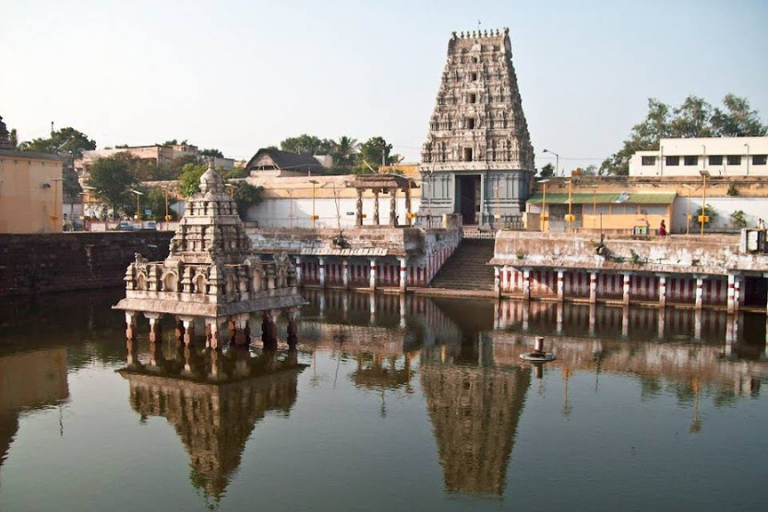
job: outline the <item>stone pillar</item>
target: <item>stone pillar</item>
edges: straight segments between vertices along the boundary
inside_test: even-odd
[[[137,313],[133,311],[125,311],[126,331],[126,338],[129,340],[134,340],[135,338],[137,323],[136,317]]]
[[[263,348],[266,349],[277,349],[277,331],[276,320],[280,310],[263,310],[262,334]]]
[[[400,264],[400,280],[399,287],[401,292],[406,292],[407,288],[407,263],[408,257],[399,257],[398,260]]]
[[[525,301],[529,301],[531,296],[530,269],[523,269],[523,298]]]
[[[161,332],[160,319],[162,315],[161,313],[151,313],[145,312],[144,315],[149,321],[150,328],[149,333],[149,342],[154,343],[161,340]]]
[[[727,304],[727,314],[734,314],[737,309],[735,303],[735,284],[736,276],[730,272],[728,275]]]
[[[596,271],[590,272],[589,295],[589,304],[596,304],[597,298],[597,281],[598,275]]]
[[[363,224],[363,189],[357,189],[356,215],[356,226],[360,228]]]
[[[659,278],[659,307],[662,309],[666,307],[666,275],[660,273]]]
[[[557,294],[558,300],[562,303],[564,300],[564,269],[557,269]]]
[[[295,259],[296,279],[296,283],[297,287],[301,287],[303,284],[303,274],[301,266],[301,257],[296,255]]]
[[[374,213],[373,224],[377,226],[378,226],[380,222],[379,215],[379,193],[378,191],[374,191]]]
[[[704,278],[700,276],[695,276],[696,280],[695,295],[695,308],[698,312],[702,309],[703,305],[703,282]]]
[[[184,344],[187,346],[191,345],[195,333],[194,322],[194,317],[180,317],[184,327],[183,340]]]
[[[217,318],[206,318],[206,325],[207,337],[206,346],[214,350],[220,349],[225,340],[224,333],[220,330],[219,319]]]
[[[397,214],[396,195],[397,189],[392,189],[390,192],[390,208],[389,223],[390,227],[395,227],[398,225],[397,220]]]
[[[250,331],[248,322],[249,316],[246,312],[246,314],[237,315],[230,317],[229,327],[232,335],[233,342],[237,345],[243,346],[248,344],[250,340]]]
[[[734,290],[734,300],[735,312],[738,312],[740,308],[744,303],[745,296],[742,292],[743,276],[737,274],[735,277]]]
[[[376,259],[375,257],[370,259],[370,265],[369,282],[369,286],[371,290],[375,290],[377,286]]]
[[[347,258],[344,258],[342,262],[342,273],[343,287],[345,290],[349,289],[350,281],[350,277],[349,262]]]
[[[502,290],[501,281],[501,272],[499,266],[494,266],[494,290],[497,297],[501,297]]]
[[[318,275],[321,287],[324,288],[326,287],[326,279],[325,258],[321,256],[318,259]]]
[[[630,297],[631,273],[624,273],[623,278],[623,300],[622,302],[624,306],[628,306],[630,302]]]
[[[407,186],[404,192],[405,194],[406,221],[406,225],[409,226],[411,225],[411,218],[409,218],[409,214],[411,214],[411,206],[412,208],[411,199],[411,193],[410,186]]]

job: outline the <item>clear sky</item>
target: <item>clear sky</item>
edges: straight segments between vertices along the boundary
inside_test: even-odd
[[[768,0],[524,1],[520,0],[408,1],[319,1],[5,0],[0,7],[0,113],[23,140],[47,135],[52,120],[58,128],[72,125],[96,140],[99,146],[153,144],[177,137],[203,147],[217,147],[230,157],[249,158],[258,148],[304,132],[334,139],[346,134],[361,140],[381,134],[409,161],[416,161],[426,135],[451,32],[481,28],[509,28],[524,110],[540,167],[551,159],[541,151],[546,148],[561,154],[561,167],[570,168],[598,163],[619,148],[632,126],[643,119],[649,96],[677,106],[689,93],[698,95],[717,105],[728,91],[748,98],[766,122],[768,111]]]

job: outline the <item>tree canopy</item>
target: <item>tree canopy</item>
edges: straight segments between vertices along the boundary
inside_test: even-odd
[[[69,156],[73,158],[81,158],[83,151],[96,149],[96,142],[83,133],[71,127],[68,127],[52,132],[49,138],[37,138],[30,141],[23,142],[19,145],[19,149],[23,151],[30,151]]]
[[[768,133],[768,126],[761,122],[758,112],[752,109],[747,99],[729,93],[723,100],[723,108],[713,106],[704,99],[691,95],[679,106],[674,108],[653,98],[648,99],[648,113],[643,121],[632,128],[629,138],[625,140],[621,149],[603,161],[600,167],[600,173],[623,175],[628,174],[630,156],[638,151],[657,149],[661,138],[727,137],[764,136]]]
[[[128,161],[119,154],[104,158],[97,159],[90,168],[90,174],[89,185],[94,188],[97,196],[111,206],[113,215],[117,215],[118,209],[124,206],[128,201],[129,190],[136,184],[136,180],[130,168]]]
[[[328,139],[321,139],[316,136],[305,134],[295,137],[290,137],[280,142],[280,150],[301,154],[308,154],[312,155],[321,154],[330,154],[333,142]]]
[[[203,163],[187,163],[183,168],[179,178],[179,191],[184,197],[188,197],[198,192],[199,192],[200,178],[207,169],[207,165]]]

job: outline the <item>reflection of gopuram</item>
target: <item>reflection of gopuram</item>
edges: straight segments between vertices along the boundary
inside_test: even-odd
[[[254,358],[248,350],[233,348],[226,352],[181,348],[176,358],[166,360],[153,343],[148,353],[136,354],[129,342],[128,366],[119,372],[130,384],[130,404],[142,417],[159,416],[166,418],[175,428],[190,456],[190,478],[194,486],[218,502],[240,464],[241,455],[255,425],[270,411],[288,413],[296,401],[298,376],[305,366],[297,363],[295,352],[284,354],[268,351]]]
[[[507,468],[530,380],[530,372],[520,368],[503,369],[444,365],[435,362],[423,361],[420,371],[422,388],[427,400],[429,413],[437,443],[447,491],[502,496],[504,489]]]
[[[126,335],[130,339],[134,338],[138,312],[142,312],[150,321],[150,342],[159,338],[160,319],[164,313],[175,316],[179,333],[186,344],[190,344],[195,334],[195,318],[203,319],[207,347],[216,348],[229,340],[243,345],[250,341],[249,313],[262,312],[262,338],[266,346],[274,346],[277,338],[275,321],[280,311],[287,311],[289,319],[289,342],[295,342],[295,308],[305,302],[297,292],[295,267],[285,254],[278,254],[268,260],[251,253],[251,244],[236,210],[235,203],[225,191],[221,178],[211,166],[200,178],[200,191],[187,200],[185,214],[171,242],[169,258],[161,262],[146,262],[139,253],[126,271],[126,297],[114,307],[125,311],[127,327]],[[222,325],[228,325],[228,336],[222,331]]]

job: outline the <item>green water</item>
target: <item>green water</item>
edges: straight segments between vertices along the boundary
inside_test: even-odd
[[[310,303],[301,313],[298,352],[263,353],[258,346],[212,354],[202,348],[178,349],[170,321],[165,321],[162,342],[152,346],[147,340],[147,325],[140,325],[138,339],[127,347],[120,313],[109,309],[121,296],[116,292],[54,295],[38,301],[6,300],[0,307],[0,511],[309,510],[766,510],[768,493],[763,469],[768,458],[768,414],[765,316],[746,315],[730,325],[723,314],[648,310],[594,309],[581,306],[534,304],[526,312],[521,305],[411,297],[307,292]],[[540,333],[559,359],[541,368],[521,363],[519,357]]]

